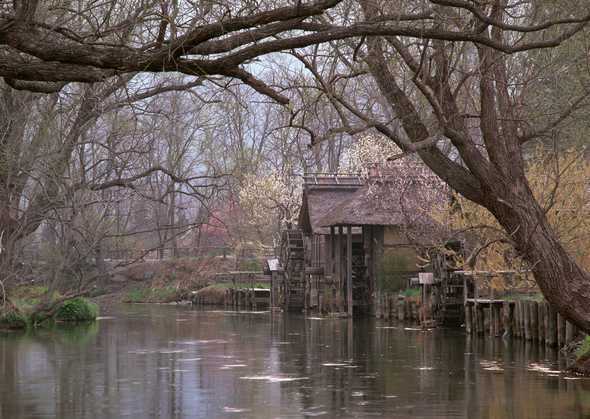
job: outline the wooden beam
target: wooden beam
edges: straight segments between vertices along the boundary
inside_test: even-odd
[[[340,226],[337,230],[335,236],[335,270],[335,279],[334,281],[336,285],[337,289],[337,302],[338,310],[341,311],[342,309],[342,282],[343,284],[341,272],[342,274],[342,227]]]
[[[346,269],[347,273],[347,302],[348,314],[351,318],[353,314],[353,303],[352,280],[352,226],[348,225],[347,228],[347,253],[346,257],[347,265]]]

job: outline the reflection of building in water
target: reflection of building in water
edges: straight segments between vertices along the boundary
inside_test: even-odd
[[[471,338],[456,330],[442,329],[428,332],[396,326],[368,317],[355,319],[309,318],[298,315],[219,312],[199,312],[177,307],[132,306],[124,309],[116,319],[101,321],[91,327],[0,337],[0,419],[19,419],[43,417],[74,418],[248,418],[306,417],[323,413],[322,417],[370,417],[374,415],[401,418],[426,417],[498,417],[539,418],[582,417],[590,408],[588,380],[569,380],[533,370],[535,365],[545,365],[554,369],[557,354],[554,350],[525,342]]]

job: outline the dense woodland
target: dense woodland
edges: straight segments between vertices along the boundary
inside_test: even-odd
[[[30,268],[43,260],[43,278],[51,287],[81,291],[84,283],[109,274],[107,260],[133,261],[149,254],[157,257],[210,255],[223,246],[237,252],[271,252],[281,227],[296,219],[301,174],[357,171],[359,159],[371,163],[403,159],[419,159],[455,192],[461,210],[450,213],[455,228],[478,232],[481,241],[473,259],[494,250],[530,268],[545,298],[582,329],[590,332],[590,279],[588,257],[588,119],[590,15],[585,1],[344,0],[54,1],[0,1],[0,251],[0,299],[4,304],[11,287],[39,275]]]

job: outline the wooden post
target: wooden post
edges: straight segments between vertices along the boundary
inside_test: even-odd
[[[490,324],[490,317],[491,317],[487,307],[483,304],[482,305],[482,315],[483,321],[482,334],[485,335],[491,333],[489,332]]]
[[[557,313],[557,338],[558,348],[562,348],[565,344],[566,330],[566,322],[564,318],[561,314]]]
[[[495,336],[494,326],[495,322],[495,313],[493,309],[495,307],[494,306],[490,301],[488,315],[489,321],[488,319],[489,334],[490,338]]]
[[[516,337],[520,337],[520,331],[518,328],[518,322],[520,318],[518,314],[518,301],[514,302],[512,321],[512,336]]]
[[[495,317],[495,332],[496,336],[501,336],[503,331],[503,305],[499,303],[494,305],[496,314]]]
[[[531,336],[532,340],[538,340],[538,303],[535,301],[531,301],[529,307],[531,319]]]
[[[353,316],[353,294],[352,271],[352,227],[350,224],[347,228],[347,254],[346,258],[347,262],[347,269],[346,267],[347,275],[347,302],[348,316],[351,317]]]
[[[518,301],[515,301],[514,306],[514,313],[513,332],[514,336],[519,337],[520,337],[520,306]]]
[[[328,283],[327,279],[333,280],[335,276],[334,271],[334,227],[330,225],[330,233],[326,241],[326,262],[324,275],[322,278],[322,282],[320,285],[322,289],[321,309],[325,311],[331,311],[331,307],[329,307],[327,302],[330,301],[329,295],[331,294],[331,287],[328,287]]]
[[[568,321],[566,321],[566,326],[565,343],[566,345],[570,343],[574,340],[575,334],[575,326],[571,323]]]
[[[545,341],[545,315],[544,310],[545,306],[543,302],[539,303],[538,304],[538,339],[540,343]]]
[[[496,304],[490,303],[490,333],[491,337],[496,337],[497,335],[497,328],[496,330],[497,324],[497,317]]]
[[[471,306],[465,302],[464,306],[465,316],[465,325],[467,335],[472,333],[472,315]]]
[[[476,308],[477,314],[477,321],[478,319],[477,330],[478,334],[485,334],[485,317],[484,319],[485,314],[483,306],[481,304],[477,304]]]
[[[327,266],[327,272],[332,278],[335,273],[335,236],[335,227],[330,225],[330,232],[328,242],[329,247],[328,252],[329,256],[327,260],[328,265]]]
[[[270,291],[271,289],[270,296],[270,301],[269,308],[272,312],[272,308],[274,307],[274,300],[275,302],[274,296],[276,279],[275,278],[276,274],[275,271],[273,271],[271,272],[270,283]]]
[[[519,301],[520,307],[520,318],[521,316],[520,322],[521,334],[521,338],[526,339],[526,311],[526,302],[524,301]]]
[[[397,317],[399,321],[403,321],[405,320],[404,313],[404,301],[403,297],[398,297],[397,306]]]
[[[502,303],[502,329],[504,329],[504,335],[507,336],[512,336],[512,326],[510,316],[510,304],[507,300]]]
[[[335,274],[335,283],[337,292],[336,293],[336,304],[338,311],[341,311],[342,299],[341,301],[342,291],[342,227],[338,227],[335,231],[335,250],[334,248],[335,262],[334,268]]]
[[[548,323],[547,328],[546,344],[553,347],[557,344],[557,314],[551,305],[548,304],[547,311],[548,311],[547,320]]]
[[[480,318],[479,320],[480,314],[478,309],[478,305],[476,301],[474,301],[472,309],[473,323],[473,328],[475,335],[479,334],[479,324]]]
[[[380,297],[379,292],[376,292],[374,297],[373,304],[373,313],[376,318],[380,318],[381,316],[381,312],[379,299]]]
[[[532,338],[531,331],[531,327],[530,306],[529,301],[523,301],[524,327],[525,325],[525,339],[527,340],[531,340]]]
[[[479,331],[479,318],[478,307],[477,303],[473,302],[471,305],[472,328],[472,334],[478,335]]]

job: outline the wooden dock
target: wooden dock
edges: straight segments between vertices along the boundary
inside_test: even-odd
[[[225,296],[225,306],[227,309],[242,310],[267,310],[270,306],[271,290],[266,288],[227,288]]]
[[[256,285],[268,283],[270,286],[270,278],[262,272],[254,271],[232,271],[230,272],[219,273],[215,275],[215,284],[226,284],[227,288],[223,297],[223,304],[226,309],[245,310],[266,310],[270,308],[271,304],[271,288],[263,288]]]

